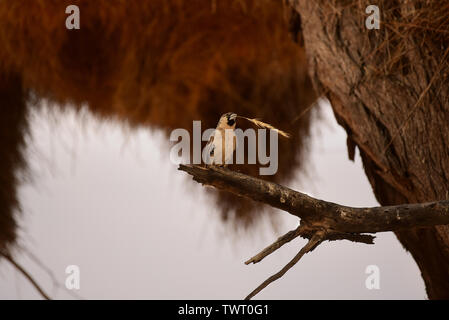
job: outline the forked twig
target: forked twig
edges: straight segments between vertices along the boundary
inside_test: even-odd
[[[246,265],[252,263],[254,264],[259,262],[272,253],[281,247],[285,244],[291,241],[300,235],[300,226],[294,230],[290,231],[284,235],[280,237],[273,243],[264,249],[256,255],[250,259],[246,261],[245,262]]]
[[[304,254],[310,252],[324,240],[325,240],[325,231],[317,231],[308,242],[298,253],[293,259],[278,272],[271,276],[260,285],[247,296],[244,300],[249,300],[266,287],[273,282],[280,278],[300,260]]]

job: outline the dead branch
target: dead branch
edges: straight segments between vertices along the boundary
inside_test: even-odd
[[[74,298],[80,300],[86,300],[85,298],[68,289],[66,286],[59,282],[55,275],[53,271],[33,253],[28,249],[27,248],[22,246],[20,249],[22,251],[38,266],[49,276],[53,284],[53,295],[55,295],[55,293],[54,289],[61,289]]]
[[[249,300],[266,287],[273,282],[280,278],[300,260],[304,254],[310,252],[320,244],[325,238],[325,233],[322,231],[317,231],[313,236],[308,242],[298,253],[291,261],[278,272],[270,277],[266,280],[248,295],[244,300]]]
[[[287,212],[300,218],[300,226],[277,239],[276,241],[252,258],[245,262],[247,264],[260,262],[264,258],[278,249],[285,244],[299,236],[310,239],[307,245],[280,271],[265,281],[246,298],[249,299],[287,272],[305,253],[309,252],[323,241],[347,240],[369,244],[373,244],[374,236],[366,233],[372,233],[402,230],[407,228],[424,227],[449,224],[449,200],[443,200],[434,202],[365,208],[357,208],[340,205],[311,197],[305,194],[275,183],[267,181],[223,168],[213,166],[185,165],[180,164],[179,169],[193,176],[194,180],[202,184],[207,185],[264,203]]]
[[[340,234],[340,235],[384,232],[419,227],[424,227],[449,224],[449,200],[444,200],[432,202],[391,206],[385,206],[366,208],[357,208],[345,206],[313,198],[305,194],[275,183],[267,181],[223,168],[215,167],[204,167],[196,165],[180,165],[179,169],[192,175],[194,180],[200,183],[213,186],[219,189],[234,193],[288,212],[302,219],[303,223],[307,224],[311,230],[327,229],[330,234]]]
[[[36,289],[43,298],[47,300],[51,300],[51,299],[40,286],[28,272],[19,264],[13,259],[11,255],[8,254],[1,251],[0,252],[0,256],[2,256],[9,262],[20,272],[25,276]]]
[[[245,262],[247,265],[251,263],[255,264],[259,262],[267,256],[275,251],[285,244],[291,241],[300,235],[300,225],[297,229],[290,231],[284,235],[280,237],[272,244],[264,249],[259,253],[250,259]]]

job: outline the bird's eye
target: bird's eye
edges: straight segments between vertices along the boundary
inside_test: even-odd
[[[230,126],[234,125],[235,121],[235,119],[229,119],[228,122],[229,127]]]

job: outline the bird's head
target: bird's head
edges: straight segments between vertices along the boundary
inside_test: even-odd
[[[220,119],[219,124],[221,126],[231,128],[235,128],[236,122],[237,114],[236,114],[232,112],[228,112],[228,113],[223,114]]]

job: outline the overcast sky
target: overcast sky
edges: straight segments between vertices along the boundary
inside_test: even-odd
[[[159,133],[146,130],[128,131],[115,124],[96,121],[87,113],[50,114],[45,109],[32,115],[32,139],[26,152],[31,164],[31,178],[20,187],[20,199],[24,209],[20,221],[21,230],[19,244],[27,250],[17,253],[17,259],[42,285],[51,296],[58,299],[74,299],[65,289],[54,285],[48,274],[26,251],[31,252],[51,270],[60,284],[64,285],[66,277],[65,270],[68,265],[77,265],[80,269],[80,289],[74,292],[87,299],[241,299],[269,276],[283,267],[305,243],[305,239],[297,239],[258,264],[246,266],[243,262],[287,231],[297,227],[297,220],[279,211],[279,225],[276,231],[268,222],[246,232],[233,233],[219,221],[219,212],[202,186],[193,182],[169,160],[168,139]],[[401,246],[392,233],[377,234],[375,245],[354,244],[347,241],[325,243],[306,256],[281,279],[265,289],[256,298],[269,299],[424,299],[426,295],[420,272],[412,258]],[[314,129],[311,154],[306,177],[300,175],[288,186],[319,198],[352,206],[377,206],[358,155],[355,164],[347,159],[345,132],[337,125],[329,105],[323,105],[324,118]],[[36,299],[40,297],[31,285],[5,261],[0,261],[0,299]],[[380,290],[367,290],[365,268],[374,264],[380,269]]]

